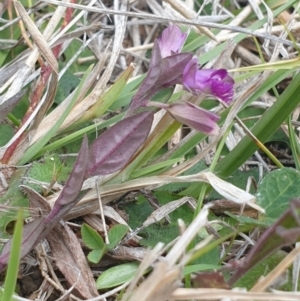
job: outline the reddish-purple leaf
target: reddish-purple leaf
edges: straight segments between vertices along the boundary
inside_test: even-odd
[[[88,162],[88,143],[87,138],[85,135],[77,158],[72,171],[64,187],[54,205],[52,210],[45,220],[46,224],[54,219],[56,224],[63,216],[67,212],[76,204],[76,199],[81,189],[83,183],[85,179],[85,174]]]
[[[104,175],[114,172],[123,168],[146,139],[150,131],[153,119],[153,112],[146,111],[148,112],[142,112],[136,115],[124,119],[113,126],[96,139],[90,148],[89,155],[89,161],[87,171],[87,176]]]
[[[238,279],[246,273],[253,267],[261,261],[275,252],[275,251],[284,246],[292,244],[298,241],[300,237],[300,200],[293,200],[290,202],[290,206],[275,223],[266,230],[259,238],[257,242],[244,259],[237,267],[234,275],[230,278],[229,283],[231,285],[235,283]]]
[[[151,60],[150,61],[148,73],[147,73],[146,77],[141,84],[137,92],[133,98],[130,105],[129,111],[132,112],[136,109],[142,106],[143,106],[143,101],[148,100],[151,96],[149,95],[153,95],[152,90],[154,89],[158,79],[160,76],[162,64],[162,59],[159,46],[158,41],[156,40],[153,47]]]
[[[88,157],[88,143],[86,135],[83,140],[82,145],[73,169],[69,178],[59,197],[55,203],[54,207],[47,217],[40,217],[25,225],[23,229],[22,247],[21,254],[21,259],[25,256],[43,239],[47,236],[50,232],[59,222],[63,217],[76,203],[79,199],[77,196],[82,186],[87,165]],[[4,269],[7,265],[11,247],[11,241],[10,239],[1,252],[0,261],[0,270]],[[47,203],[43,205],[43,198],[34,191],[32,190],[24,189],[28,194],[29,198],[32,198],[32,202],[39,203],[44,210],[48,209]]]
[[[165,87],[169,87],[179,83],[181,84],[184,70],[186,66],[191,60],[193,56],[193,53],[180,53],[167,57],[162,60],[162,64],[160,76],[157,82],[160,88]]]

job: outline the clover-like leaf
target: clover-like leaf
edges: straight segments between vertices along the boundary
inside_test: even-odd
[[[109,231],[108,233],[109,243],[107,246],[107,248],[111,250],[112,249],[116,247],[120,242],[123,237],[124,237],[128,230],[129,229],[128,226],[127,226],[123,224],[117,224],[119,225],[114,225]]]

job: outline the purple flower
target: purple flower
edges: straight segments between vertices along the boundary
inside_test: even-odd
[[[159,44],[159,46],[161,53],[162,58],[164,58],[172,55],[173,54],[180,52],[181,49],[184,43],[187,36],[187,34],[186,33],[182,33],[179,27],[175,25],[172,25],[168,27],[163,31],[161,36],[157,39]]]
[[[184,70],[183,75],[183,85],[185,89],[195,94],[204,93],[212,95],[222,100],[227,103],[230,103],[233,97],[234,92],[233,89],[234,81],[231,76],[230,77],[225,69],[212,70],[214,69],[199,69],[198,64],[198,58],[193,58],[187,65]]]
[[[182,101],[180,102],[176,102],[168,104],[157,102],[152,102],[152,101],[148,103],[148,106],[153,106],[157,107],[162,108],[168,111],[173,117],[175,119],[181,123],[185,124],[196,130],[204,133],[208,135],[215,135],[219,132],[219,128],[217,122],[220,118],[219,116],[211,112],[205,110],[191,103]]]

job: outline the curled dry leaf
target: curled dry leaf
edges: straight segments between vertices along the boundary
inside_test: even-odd
[[[229,200],[230,200],[238,204],[246,204],[256,210],[262,213],[265,213],[265,210],[255,203],[255,197],[251,194],[237,187],[232,184],[225,181],[221,179],[212,173],[207,171],[204,175],[208,182],[216,191]]]
[[[34,40],[40,51],[43,55],[56,74],[58,74],[58,63],[51,49],[44,36],[43,36],[22,5],[20,1],[14,1],[14,4],[22,19],[27,26],[28,31],[31,33],[31,36]]]
[[[47,240],[51,246],[52,255],[56,260],[56,264],[59,269],[67,280],[70,285],[76,283],[75,288],[77,294],[86,299],[89,299],[98,295],[98,294],[92,272],[88,265],[87,261],[77,237],[74,233],[66,223],[61,223],[52,230],[51,235],[48,235]]]
[[[169,176],[165,175],[157,176],[153,176],[131,180],[118,184],[105,184],[101,186],[101,190],[100,192],[102,203],[105,204],[129,191],[136,190],[147,187],[149,189],[154,189],[163,185],[170,183],[204,182],[209,183],[222,195],[227,199],[241,205],[245,204],[258,211],[264,214],[264,209],[259,206],[255,203],[255,196],[227,182],[208,172],[201,172],[193,175],[183,176]],[[96,190],[94,188],[94,182],[92,185],[88,185],[84,188],[92,188],[80,201],[77,207],[73,208],[71,212],[68,213],[68,218],[74,218],[82,215],[82,211],[84,214],[91,213],[98,209],[98,205],[95,205],[95,200],[98,198]],[[49,201],[53,204],[55,200],[54,198]]]

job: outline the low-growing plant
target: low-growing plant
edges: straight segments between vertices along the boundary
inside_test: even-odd
[[[257,31],[269,17],[268,5],[272,6],[272,16],[277,17],[298,3],[292,0],[280,4],[269,1],[257,7],[268,10],[268,18],[260,18],[248,28],[212,23],[195,20],[180,20],[185,24],[193,24],[204,36],[198,36],[193,29],[186,32],[176,25],[169,25],[154,42],[147,73],[129,81],[135,68],[132,64],[107,88],[120,53],[126,25],[127,6],[123,2],[119,9],[126,14],[115,19],[115,37],[107,66],[101,58],[96,65],[80,67],[83,75],[80,81],[70,70],[60,69],[59,57],[63,52],[67,65],[81,53],[68,49],[69,38],[89,35],[88,44],[100,33],[91,34],[94,29],[88,27],[68,35],[64,32],[71,26],[73,17],[82,17],[83,11],[73,15],[75,9],[85,9],[86,6],[48,0],[61,7],[55,11],[43,34],[23,6],[24,2],[14,1],[15,8],[22,21],[19,32],[8,33],[4,24],[5,35],[12,34],[11,41],[23,39],[30,45],[29,36],[35,43],[29,55],[14,49],[0,55],[0,121],[8,121],[12,133],[1,141],[0,162],[16,170],[0,202],[10,206],[0,219],[0,233],[7,238],[6,225],[16,218],[14,207],[29,207],[21,238],[21,214],[18,217],[14,235],[2,249],[0,257],[0,271],[7,269],[2,300],[13,299],[19,258],[23,258],[43,240],[47,239],[56,265],[72,288],[66,294],[74,293],[84,299],[96,297],[99,290],[105,290],[121,285],[123,300],[159,300],[176,299],[176,289],[183,281],[186,288],[200,287],[230,290],[235,286],[244,286],[255,291],[267,289],[255,283],[258,279],[255,269],[265,266],[274,268],[284,256],[281,249],[298,241],[300,236],[299,227],[299,141],[295,127],[299,123],[290,116],[299,104],[300,75],[296,74],[299,64],[298,58],[274,63],[264,63],[265,56],[259,56],[263,63],[256,66],[229,70],[220,67],[226,66],[236,43],[245,39],[245,33],[299,49],[290,31],[290,40]],[[102,206],[114,201],[127,200],[127,193],[136,193],[124,207],[128,219],[111,227],[104,238],[88,224],[82,224],[80,234],[85,245],[91,249],[86,258],[92,263],[101,263],[101,259],[128,251],[133,236],[141,246],[154,247],[147,254],[144,247],[141,256],[129,252],[121,259],[134,261],[107,268],[95,281],[77,237],[66,220],[100,212],[105,227]],[[268,142],[281,126],[288,135],[285,139],[292,151],[295,168],[285,168],[264,143]],[[257,156],[265,169],[270,168],[260,157],[267,156],[278,169],[270,172],[261,180],[261,169],[255,168],[241,172],[241,168],[252,155]],[[277,101],[258,108],[252,104],[271,89]],[[165,148],[182,124],[190,130],[174,147]],[[221,28],[235,31],[234,43],[218,41]],[[14,112],[18,102],[31,98],[19,121]],[[64,168],[64,150],[76,153],[71,169]],[[275,87],[286,78],[290,80],[280,95]],[[29,87],[27,80],[36,67],[36,84]],[[241,237],[249,243],[237,251],[237,242]],[[207,171],[203,158],[208,161],[211,150],[215,153]],[[112,30],[110,26],[95,24],[97,30]],[[251,176],[253,185],[245,191],[247,176]],[[233,136],[238,132],[241,138],[235,139],[234,147],[228,142]],[[203,204],[212,199],[218,199],[212,206]],[[226,217],[218,217],[219,209],[225,204],[225,209],[220,213]],[[195,54],[200,46],[203,53],[199,57]],[[257,52],[261,53],[260,44],[256,41]],[[60,259],[65,254],[69,261],[64,262]],[[168,245],[163,250],[160,240]],[[105,11],[93,6],[97,13]],[[54,174],[43,171],[53,168]],[[122,240],[128,231],[129,239]],[[14,51],[21,56],[14,59]],[[6,178],[0,177],[4,187]],[[264,232],[256,237],[252,233]],[[212,33],[206,26],[215,28]],[[241,216],[243,209],[248,216]],[[67,77],[73,81],[67,85]],[[188,295],[187,300],[196,298]],[[150,271],[146,278],[141,278]]]
[[[108,232],[108,237],[109,243],[106,245],[103,239],[93,228],[86,224],[81,225],[81,233],[83,241],[92,251],[88,255],[88,259],[90,262],[97,263],[100,261],[104,254],[108,252],[109,250],[113,250],[121,241],[123,237],[124,237],[128,230],[128,226],[120,224],[113,226]]]

